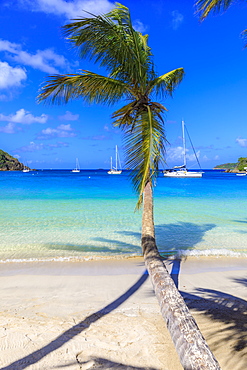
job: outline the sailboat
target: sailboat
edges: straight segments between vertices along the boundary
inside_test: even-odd
[[[75,170],[74,168],[71,172],[75,173],[79,173],[80,171],[79,161],[77,157],[76,159],[76,165]]]
[[[121,164],[118,152],[118,148],[116,144],[115,164],[115,167],[113,167],[112,162],[112,156],[111,159],[111,168],[108,172],[108,174],[120,174],[122,173]],[[119,164],[119,168],[118,170],[118,166]]]
[[[30,172],[30,170],[28,166],[24,165],[22,172]]]
[[[182,178],[201,178],[203,173],[202,171],[188,171],[187,167],[186,158],[186,151],[185,132],[185,125],[183,120],[182,123],[182,129],[183,149],[183,153],[184,161],[183,165],[177,166],[173,166],[175,167],[171,170],[166,170],[164,171],[164,175],[165,177]],[[200,165],[197,157],[195,151],[194,152],[194,153],[200,168]]]

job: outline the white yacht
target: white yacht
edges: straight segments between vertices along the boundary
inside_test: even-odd
[[[175,167],[171,170],[164,170],[164,176],[166,177],[179,178],[201,178],[203,173],[202,171],[190,171],[187,169],[186,156],[186,151],[185,132],[185,125],[183,120],[182,123],[182,131],[183,147],[183,151],[184,163],[183,164],[179,166],[173,166]],[[194,152],[194,153],[198,163],[199,164],[198,158],[197,157],[195,151]]]
[[[80,171],[80,167],[78,158],[76,158],[76,165],[75,170],[74,168],[71,172],[75,173],[79,173]]]
[[[108,174],[120,174],[122,173],[121,164],[118,152],[118,148],[116,144],[115,155],[115,167],[113,167],[112,162],[112,156],[111,159],[111,168],[108,172]]]

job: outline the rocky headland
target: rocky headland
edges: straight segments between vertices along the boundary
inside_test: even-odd
[[[25,168],[24,167],[30,170],[32,170],[28,167],[23,165],[23,163],[19,162],[20,161],[16,158],[15,158],[6,152],[5,152],[2,150],[0,150],[0,171],[21,171]]]
[[[245,173],[247,170],[247,157],[242,157],[238,158],[238,163],[227,163],[215,166],[214,169],[221,169],[226,171],[224,172],[241,173]]]

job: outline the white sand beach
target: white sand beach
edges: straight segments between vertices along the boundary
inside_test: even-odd
[[[0,331],[0,368],[6,370],[33,369],[64,369],[68,370],[91,369],[123,369],[176,370],[182,369],[152,289],[150,280],[145,272],[142,258],[99,260],[79,262],[44,262],[10,263],[1,264],[0,275],[1,298],[0,303],[1,326]],[[176,275],[180,289],[205,338],[223,370],[245,370],[247,366],[247,319],[247,278],[246,273],[247,259],[229,258],[190,257],[180,263],[171,261],[167,263],[168,269]]]

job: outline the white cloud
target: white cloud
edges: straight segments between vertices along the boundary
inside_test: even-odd
[[[64,125],[66,124],[62,124],[58,126],[57,129],[60,130],[68,131],[72,131],[71,125],[70,124]]]
[[[24,146],[19,149],[18,148],[18,152],[33,152],[38,151],[44,149],[44,144],[40,143],[42,144],[35,144],[34,142],[30,142],[30,144],[26,146]]]
[[[105,125],[104,128],[105,131],[110,132],[111,130],[108,125]]]
[[[70,124],[66,125],[63,125],[63,124],[55,128],[51,128],[49,127],[41,131],[41,135],[40,133],[37,137],[39,139],[51,139],[57,137],[63,138],[66,137],[75,137],[76,135],[73,131]]]
[[[63,147],[68,147],[68,144],[64,142],[58,142],[55,144],[42,144],[44,143],[37,144],[34,142],[30,142],[30,144],[25,146],[19,147],[21,148],[16,149],[16,152],[22,153],[25,152],[34,152],[42,150],[51,150]],[[18,154],[14,156],[18,158],[20,158],[20,156]],[[27,161],[29,164],[33,162],[31,161]]]
[[[19,44],[8,42],[10,41],[0,39],[0,51],[4,51],[10,54],[12,59],[16,62],[20,63],[27,66],[31,66],[32,68],[37,69],[50,74],[54,73],[58,73],[58,70],[53,66],[60,67],[66,67],[67,63],[66,59],[62,56],[57,54],[51,49],[37,50],[35,54],[31,54],[25,51],[23,51],[21,45]]]
[[[34,53],[33,55],[24,51],[20,51],[13,59],[18,62],[31,67],[51,74],[54,73],[58,73],[58,70],[49,64],[50,63],[51,63],[56,66],[64,67],[66,65],[65,58],[62,56],[58,55],[51,49],[46,49],[44,50],[38,50],[35,55]]]
[[[169,148],[167,151],[167,157],[168,159],[173,161],[180,160],[182,159],[184,154],[184,150],[183,147],[179,146],[174,148]]]
[[[19,44],[8,42],[10,41],[0,39],[0,51],[6,51],[10,53],[14,53],[15,54],[17,49],[20,49],[20,45]]]
[[[97,136],[93,136],[81,137],[82,140],[98,141],[109,140],[109,136],[101,135],[95,135]]]
[[[79,114],[73,114],[69,111],[66,111],[65,115],[61,116],[59,116],[59,119],[62,120],[73,121],[78,120],[79,116]]]
[[[247,147],[247,139],[239,138],[237,138],[236,141],[241,147]]]
[[[2,114],[0,114],[0,121],[4,121],[8,122],[26,124],[39,123],[43,124],[47,122],[48,116],[44,114],[43,114],[40,116],[34,116],[29,112],[22,108],[23,109],[18,110],[15,114],[11,114],[7,116]]]
[[[175,30],[177,30],[182,23],[184,18],[184,16],[176,10],[175,10],[171,12],[172,18],[172,28]]]
[[[50,144],[46,145],[46,148],[51,149],[59,148],[64,147],[68,147],[69,145],[68,143],[62,142],[58,142],[55,144]]]
[[[10,96],[9,96],[5,94],[0,94],[0,101],[7,101],[11,100]]]
[[[194,161],[198,160],[195,158],[198,158],[199,160],[200,155],[200,151],[197,151],[195,155],[194,153],[192,154],[188,154],[188,150],[186,150],[186,159],[189,161]]]
[[[52,14],[64,16],[69,19],[80,17],[86,14],[82,10],[95,14],[103,14],[110,11],[114,7],[114,3],[108,0],[76,0],[72,1],[58,0],[22,0],[20,3],[28,7],[29,10],[43,12],[48,14]]]
[[[134,29],[138,32],[142,32],[141,33],[145,32],[146,28],[143,23],[139,20],[135,20],[133,23],[133,24]]]
[[[0,89],[7,89],[11,87],[16,87],[21,86],[22,81],[26,80],[27,77],[26,72],[23,68],[17,67],[12,67],[6,62],[1,62],[0,60]]]
[[[2,127],[0,127],[0,132],[10,134],[14,134],[16,132],[15,129],[15,124],[13,123],[8,123],[6,126]]]
[[[178,161],[183,162],[184,156],[184,151],[183,147],[179,146],[174,148],[169,148],[167,151],[167,159],[170,161]],[[189,150],[187,148],[186,150],[186,160],[189,161],[196,161],[196,157],[197,156],[198,159],[200,156],[200,151],[197,151],[195,156],[194,152],[193,154],[189,154]]]
[[[214,160],[219,160],[220,159],[219,155],[216,155],[214,158]]]

